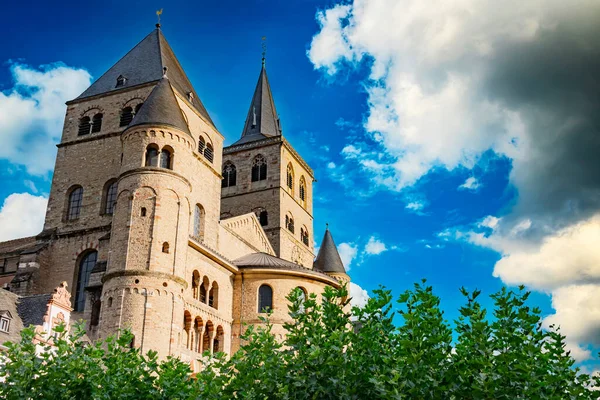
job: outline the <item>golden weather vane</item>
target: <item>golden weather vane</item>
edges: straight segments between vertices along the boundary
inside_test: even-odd
[[[266,36],[263,36],[261,40],[262,40],[262,62],[263,66],[265,65],[266,55]]]
[[[163,11],[162,7],[161,9],[156,11],[157,19],[158,19],[157,26],[158,27],[160,27],[160,17],[163,12]]]

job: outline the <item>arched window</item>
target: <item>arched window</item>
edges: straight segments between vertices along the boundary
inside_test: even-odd
[[[300,180],[299,189],[299,196],[302,201],[306,201],[306,182],[304,176],[302,176]]]
[[[160,167],[163,168],[168,169],[172,169],[172,154],[170,150],[166,148],[163,148],[161,152],[160,161]]]
[[[200,352],[201,336],[203,328],[203,323],[202,318],[198,317],[196,317],[194,323],[195,340],[192,347],[192,350],[196,352]]]
[[[149,166],[156,167],[158,166],[158,158],[159,160],[158,154],[159,154],[157,146],[153,144],[152,144],[147,147],[145,158],[145,166]]]
[[[81,118],[79,122],[78,134],[79,136],[86,135],[90,133],[91,123],[90,117],[88,116],[84,116],[86,117]]]
[[[75,295],[75,299],[74,310],[79,312],[84,310],[85,306],[85,289],[88,284],[90,274],[95,265],[97,261],[97,251],[89,251],[80,259],[78,269],[77,282]]]
[[[258,296],[258,313],[266,313],[272,310],[273,308],[272,298],[273,292],[271,287],[267,285],[261,285],[259,289]]]
[[[234,164],[230,162],[226,162],[224,165],[222,172],[223,177],[222,182],[222,188],[230,187],[232,186],[236,186],[236,168]]]
[[[304,244],[308,246],[309,244],[309,238],[308,231],[306,227],[302,227],[301,230],[301,240]]]
[[[121,127],[128,126],[131,122],[132,121],[134,116],[132,107],[126,107],[121,110],[120,122],[119,125]]]
[[[193,230],[193,237],[197,240],[202,241],[204,237],[205,212],[205,210],[201,204],[197,204],[194,211]]]
[[[208,295],[208,305],[213,308],[218,309],[218,290],[219,288],[217,282],[213,282],[213,283]]]
[[[94,133],[100,132],[101,130],[103,115],[104,114],[99,113],[97,114],[95,114],[92,119],[92,123],[91,132]]]
[[[305,310],[304,305],[305,302],[308,297],[306,290],[302,287],[301,288],[300,286],[296,288],[299,289],[301,293],[300,294],[300,301],[301,305],[300,310],[302,313]]]
[[[82,207],[83,195],[83,189],[80,185],[75,187],[70,190],[69,198],[67,216],[67,220],[73,220],[79,218],[80,212]]]
[[[294,233],[294,220],[292,216],[290,215],[286,215],[285,224],[286,228],[292,233]]]
[[[204,275],[200,288],[200,296],[199,300],[203,303],[207,303],[207,293],[208,287],[210,283],[208,277]]]
[[[268,224],[268,213],[266,210],[262,210],[259,215],[259,221],[262,227],[263,226],[267,226]]]
[[[201,136],[199,137],[198,146],[198,152],[202,155],[204,154],[204,150],[206,146],[206,144],[205,139]]]
[[[105,186],[105,195],[104,210],[104,214],[111,215],[113,214],[116,202],[117,196],[117,181],[115,180],[113,181],[109,181]]]
[[[219,325],[216,330],[216,333],[214,338],[213,347],[213,353],[223,352],[224,336],[224,332],[223,327]]]
[[[210,339],[213,333],[214,327],[212,321],[207,321],[205,326],[202,343],[202,351],[205,352],[209,351],[212,355],[212,350],[211,341]]]
[[[162,252],[165,253],[169,253],[169,251],[170,247],[168,242],[164,242],[162,246]]]
[[[254,182],[264,180],[267,178],[267,163],[264,157],[259,154],[253,159],[251,175],[251,181]]]
[[[204,156],[208,161],[212,163],[214,158],[214,150],[212,144],[208,143],[207,142],[204,152]]]
[[[200,276],[198,271],[196,269],[193,273],[192,278],[192,288],[193,298],[198,300],[199,296]]]
[[[291,191],[293,195],[293,188],[294,174],[292,164],[291,166],[291,162],[287,167],[287,178],[286,183],[287,181],[287,186]]]
[[[183,343],[183,347],[188,348],[189,348],[191,340],[190,333],[191,335],[190,329],[191,331],[192,318],[191,313],[187,310],[185,310],[184,313],[183,325],[184,335],[184,339],[185,343]]]

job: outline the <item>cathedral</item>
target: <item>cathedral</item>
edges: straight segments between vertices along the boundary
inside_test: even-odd
[[[128,327],[135,334],[132,345],[144,352],[155,349],[161,358],[176,355],[198,369],[200,356],[204,351],[232,354],[240,347],[240,335],[248,324],[260,324],[260,317],[270,314],[274,334],[281,339],[286,334],[282,324],[289,320],[287,295],[295,288],[320,296],[325,286],[337,287],[350,282],[328,228],[315,258],[313,242],[313,170],[284,137],[263,61],[240,138],[228,147],[223,147],[224,140],[158,26],[75,99],[69,101],[58,151],[43,231],[36,236],[0,243],[0,285],[20,296],[50,293],[62,282],[71,290],[71,320],[84,319],[89,338],[99,340]]]

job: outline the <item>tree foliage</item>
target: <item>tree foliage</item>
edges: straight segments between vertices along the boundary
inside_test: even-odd
[[[63,333],[56,341],[56,346],[36,355],[33,329],[24,329],[20,343],[8,343],[5,362],[0,371],[4,384],[0,386],[0,398],[9,399],[295,399],[598,399],[598,394],[592,388],[600,383],[597,378],[580,373],[565,346],[565,339],[558,329],[542,330],[540,310],[527,305],[528,293],[521,288],[517,291],[503,289],[492,296],[494,304],[493,316],[489,316],[478,300],[481,292],[461,290],[466,302],[453,326],[446,321],[440,308],[440,300],[424,281],[400,295],[395,307],[390,290],[377,289],[364,308],[355,308],[348,313],[347,289],[326,288],[320,300],[313,294],[303,301],[304,295],[297,288],[288,297],[291,322],[285,325],[289,335],[282,343],[276,340],[267,317],[262,326],[250,326],[242,336],[242,348],[228,359],[221,353],[205,358],[204,370],[192,376],[188,365],[175,358],[159,361],[155,352],[144,354],[129,346],[132,336],[124,330],[119,337],[89,346],[80,340],[83,334],[82,326],[76,327],[68,338]]]

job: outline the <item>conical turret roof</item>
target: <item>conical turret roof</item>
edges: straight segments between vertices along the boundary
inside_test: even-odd
[[[314,263],[313,269],[328,273],[346,273],[346,271],[332,236],[328,228],[327,228],[320,247],[318,254]]]
[[[275,106],[265,67],[263,64],[249,109],[241,137],[234,145],[240,144],[275,136],[281,136],[280,121]]]
[[[186,98],[205,120],[214,126],[213,122],[182,68],[173,51],[158,26],[99,78],[75,100],[79,100],[89,97],[129,88],[139,85],[161,81],[163,74],[163,68],[167,67],[171,84],[180,94]],[[117,81],[119,77],[125,78],[122,85],[117,86]]]
[[[189,128],[185,120],[176,98],[169,79],[165,75],[154,88],[127,128],[135,126],[146,125],[165,125],[174,127],[186,133],[190,134]]]

